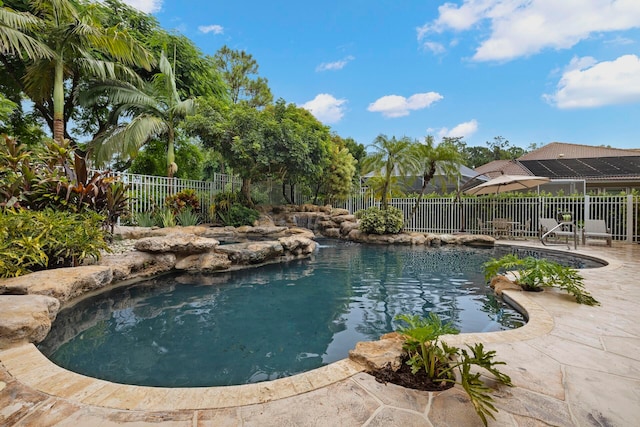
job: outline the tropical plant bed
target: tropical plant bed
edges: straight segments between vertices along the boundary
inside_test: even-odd
[[[411,367],[407,363],[409,357],[405,356],[399,369],[393,370],[390,363],[385,366],[381,369],[369,373],[375,377],[377,381],[385,384],[389,383],[412,389],[424,391],[443,391],[453,387],[453,382],[433,381],[423,369],[414,374]]]

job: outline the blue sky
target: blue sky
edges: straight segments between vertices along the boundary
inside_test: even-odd
[[[129,4],[154,15],[165,29],[178,31],[194,41],[205,54],[213,55],[222,45],[251,54],[258,61],[260,76],[267,78],[275,99],[280,98],[308,109],[341,137],[350,137],[367,146],[379,134],[420,139],[432,134],[438,142],[443,136],[463,136],[469,146],[482,146],[498,135],[525,149],[531,143],[542,145],[555,141],[591,145],[608,145],[618,148],[640,148],[640,0],[466,0],[462,1],[364,0],[287,1],[125,0]]]

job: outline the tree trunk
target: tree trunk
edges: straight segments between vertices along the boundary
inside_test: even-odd
[[[53,100],[53,139],[60,144],[64,139],[64,67],[62,55],[56,59],[54,75]]]
[[[175,163],[174,137],[173,128],[169,127],[168,137],[167,158],[167,176],[172,179],[174,175],[177,170],[177,166]]]
[[[254,206],[253,202],[251,198],[251,178],[243,178],[241,190],[241,193],[245,199],[245,202],[247,206],[253,208]]]
[[[423,183],[419,194],[412,208],[409,218],[410,221],[414,216],[423,197],[426,187],[431,180],[435,174],[436,170],[436,163],[432,162],[429,167],[428,171],[423,175]]]
[[[282,195],[285,200],[288,204],[293,204],[286,192],[286,184],[283,180],[282,185]]]

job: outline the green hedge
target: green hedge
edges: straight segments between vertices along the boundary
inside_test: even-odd
[[[376,207],[373,207],[357,212],[356,216],[360,219],[360,223],[359,227],[362,232],[369,234],[396,234],[401,231],[404,223],[403,215],[402,211],[392,206],[388,206],[387,209],[382,210]]]
[[[47,209],[40,211],[1,209],[0,214],[0,278],[13,277],[44,269],[74,266],[87,257],[98,259],[102,250],[108,250],[104,232],[101,226],[105,218],[95,212],[73,213]]]

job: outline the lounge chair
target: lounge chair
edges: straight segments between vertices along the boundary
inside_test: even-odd
[[[561,237],[564,236],[567,243],[568,243],[569,238],[574,236],[574,231],[565,230],[561,227],[558,227],[559,223],[553,218],[539,218],[539,233],[540,239],[546,233],[552,230],[554,230],[549,237],[553,235],[556,241]]]
[[[582,241],[586,246],[586,239],[588,238],[605,239],[607,246],[612,247],[612,237],[611,230],[607,226],[604,220],[585,220],[584,225],[582,231]]]

